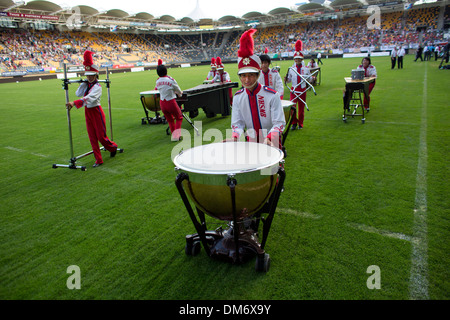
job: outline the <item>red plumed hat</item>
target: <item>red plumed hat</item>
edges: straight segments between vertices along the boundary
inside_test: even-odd
[[[261,61],[259,57],[254,54],[254,44],[253,35],[257,30],[252,28],[244,32],[240,39],[240,46],[238,52],[238,74],[247,73],[253,72],[251,73],[259,72],[261,68]]]
[[[216,68],[216,60],[213,56],[213,58],[211,58],[211,67],[214,68],[212,67]]]
[[[163,63],[162,59],[158,59],[158,66],[162,65]]]
[[[298,58],[303,59],[304,59],[303,52],[302,54],[303,44],[301,40],[297,40],[297,43],[296,41],[295,46],[294,59]]]
[[[267,47],[266,47],[264,52],[266,55],[269,51]]]
[[[93,75],[98,74],[99,70],[98,66],[94,65],[93,58],[93,52],[86,50],[84,53],[84,59],[83,64],[85,67],[85,75]]]
[[[224,69],[224,65],[223,65],[220,57],[217,57],[215,62],[216,62],[217,71],[218,70],[222,70]]]

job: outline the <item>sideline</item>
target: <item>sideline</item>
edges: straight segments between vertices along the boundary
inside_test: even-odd
[[[427,63],[425,67],[423,91],[421,119],[418,158],[417,174],[416,179],[416,189],[414,213],[413,237],[419,241],[412,242],[411,268],[409,290],[411,300],[422,300],[429,299],[428,288],[428,252],[427,229],[427,159],[428,155],[427,150]]]

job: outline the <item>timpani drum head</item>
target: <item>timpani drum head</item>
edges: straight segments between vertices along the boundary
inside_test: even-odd
[[[198,208],[207,214],[221,220],[233,220],[233,211],[230,188],[226,182],[233,177],[236,181],[235,193],[236,197],[236,213],[239,220],[256,213],[267,202],[275,187],[278,177],[277,173],[283,158],[283,152],[276,148],[263,144],[251,142],[228,142],[226,143],[214,143],[195,147],[184,151],[175,157],[173,161],[177,170],[187,173],[190,178],[183,181],[183,186],[189,196],[195,203]]]
[[[160,111],[160,97],[159,90],[152,90],[150,91],[141,92],[140,94],[142,103],[148,110],[156,112]]]

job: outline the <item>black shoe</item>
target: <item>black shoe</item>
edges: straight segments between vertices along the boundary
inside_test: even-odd
[[[114,150],[116,151],[110,152],[110,157],[112,158],[116,156],[117,150],[118,149]]]
[[[95,163],[93,166],[94,168],[98,167],[104,163]]]
[[[295,124],[291,126],[291,130],[296,130],[297,126],[296,124]]]

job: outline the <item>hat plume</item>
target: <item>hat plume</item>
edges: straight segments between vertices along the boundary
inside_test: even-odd
[[[84,60],[83,65],[86,66],[92,66],[93,64],[93,52],[92,52],[88,50],[87,49],[84,53]]]
[[[253,55],[254,53],[254,42],[253,35],[257,30],[253,28],[244,32],[240,39],[240,46],[238,52],[238,57],[248,57]]]
[[[303,44],[301,40],[297,40],[297,42],[295,44],[295,50],[298,51],[302,51]]]

